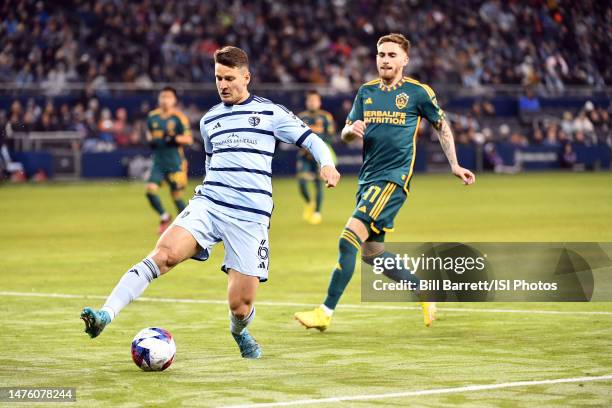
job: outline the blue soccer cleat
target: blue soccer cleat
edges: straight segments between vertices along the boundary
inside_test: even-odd
[[[234,339],[238,345],[243,358],[256,359],[261,358],[262,354],[261,348],[254,338],[250,335],[246,329],[244,329],[241,334],[237,334],[231,333]]]
[[[111,321],[109,314],[105,311],[96,311],[86,306],[81,313],[80,317],[85,323],[85,332],[92,338],[98,337],[103,330]]]

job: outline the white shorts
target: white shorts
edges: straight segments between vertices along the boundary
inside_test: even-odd
[[[213,246],[219,242],[224,242],[225,256],[221,269],[225,272],[229,269],[233,269],[243,274],[258,277],[261,282],[268,280],[269,262],[269,248],[268,227],[259,223],[237,219],[218,212],[213,213],[204,199],[195,199],[190,201],[188,205],[172,223],[189,231],[202,249],[193,259],[204,261],[209,258]]]

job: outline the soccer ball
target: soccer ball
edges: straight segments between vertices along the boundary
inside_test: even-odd
[[[132,342],[131,351],[133,362],[144,371],[163,371],[171,365],[174,359],[176,351],[176,346],[172,334],[166,330],[161,328],[145,328],[136,334]]]

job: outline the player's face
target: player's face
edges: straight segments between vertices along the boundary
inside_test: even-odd
[[[177,101],[175,96],[173,92],[168,91],[164,91],[159,94],[158,101],[160,108],[165,111],[171,109],[176,105]]]
[[[306,104],[306,109],[312,111],[320,109],[321,105],[321,99],[319,95],[317,94],[310,94],[306,96],[305,106]]]
[[[377,56],[376,61],[380,78],[386,81],[391,81],[399,79],[403,73],[403,69],[408,63],[408,57],[405,51],[401,48],[399,44],[392,42],[386,42],[379,45],[377,49]]]
[[[248,85],[250,81],[250,73],[246,67],[230,67],[216,63],[215,66],[215,75],[217,88],[220,98],[224,103],[235,104],[240,102],[248,96]]]

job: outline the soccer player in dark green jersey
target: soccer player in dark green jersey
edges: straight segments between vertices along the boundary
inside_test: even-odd
[[[443,150],[449,162],[452,173],[466,185],[475,183],[475,174],[460,166],[457,160],[453,136],[450,126],[430,87],[403,75],[403,69],[408,64],[410,43],[402,34],[389,34],[378,39],[376,60],[379,78],[369,82],[360,87],[341,135],[344,142],[358,138],[363,139],[363,163],[359,175],[356,207],[339,239],[339,259],[333,271],[324,303],[312,311],[295,313],[295,318],[307,328],[315,328],[322,331],[329,327],[333,312],[354,272],[357,255],[361,249],[363,261],[371,265],[380,257],[385,258],[396,257],[383,249],[386,232],[392,231],[394,219],[405,201],[410,188],[416,150],[416,139],[421,119],[425,118],[436,130]],[[385,270],[385,275],[396,281],[406,280],[414,282],[419,280],[408,269]],[[435,318],[435,302],[422,302],[425,326],[430,326]]]
[[[301,195],[305,201],[303,216],[304,220],[312,224],[320,224],[322,220],[321,209],[323,198],[323,183],[319,174],[318,163],[306,149],[299,149],[296,163],[298,183]],[[305,103],[307,110],[302,112],[298,115],[312,130],[316,134],[326,143],[333,155],[333,150],[331,146],[336,132],[335,128],[334,119],[330,113],[321,109],[321,95],[315,90],[307,92]],[[313,203],[308,188],[308,181],[313,181],[315,186],[315,199]]]
[[[153,150],[153,163],[151,173],[146,185],[146,195],[151,206],[159,214],[160,220],[159,234],[161,235],[170,225],[171,217],[164,208],[158,194],[159,188],[164,181],[168,183],[177,211],[181,212],[186,206],[183,200],[183,191],[187,184],[187,162],[184,155],[183,146],[193,144],[193,139],[189,121],[185,115],[176,108],[178,100],[176,91],[170,87],[165,87],[158,96],[159,107],[149,113],[147,120],[147,138]]]

